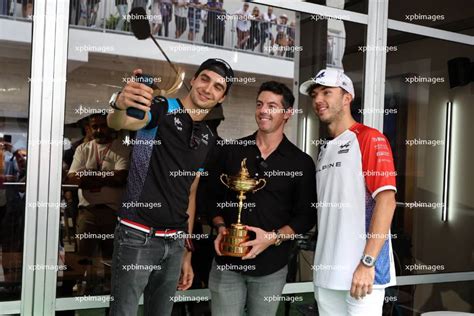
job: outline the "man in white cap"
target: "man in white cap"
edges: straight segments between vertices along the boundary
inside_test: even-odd
[[[339,69],[323,69],[313,78],[300,85],[300,93],[311,97],[313,109],[321,122],[327,124],[331,138],[321,146],[317,162],[316,172],[318,203],[318,236],[313,269],[314,273],[315,297],[318,303],[319,315],[326,316],[382,315],[385,288],[395,285],[395,274],[390,237],[390,227],[396,204],[395,197],[396,189],[395,172],[391,148],[385,136],[377,130],[356,122],[351,114],[350,105],[355,95],[352,80]]]

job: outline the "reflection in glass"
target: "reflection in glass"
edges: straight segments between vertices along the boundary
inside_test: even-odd
[[[393,222],[392,231],[396,236],[393,241],[396,258],[399,262],[397,274],[402,275],[472,271],[474,266],[472,235],[474,204],[472,193],[474,169],[468,161],[472,161],[473,153],[471,149],[473,131],[470,119],[473,115],[472,98],[472,81],[450,89],[450,82],[456,81],[449,71],[448,61],[458,57],[474,57],[474,48],[470,46],[393,31],[388,31],[388,45],[397,47],[397,51],[387,53],[387,61],[384,121],[384,132],[390,141],[397,165],[398,205]],[[443,185],[445,181],[445,167],[446,131],[449,102],[452,102],[452,122],[449,199],[449,214],[446,222],[442,222],[443,198]]]
[[[21,43],[0,38],[0,51],[2,56],[0,63],[2,70],[0,77],[0,301],[20,300],[22,284],[23,254],[26,197],[26,172],[28,152],[27,153],[28,109],[31,56],[31,43]],[[25,19],[30,21],[33,10],[33,1],[0,1],[1,28],[5,27],[5,23],[12,23],[19,29],[25,30]],[[7,17],[21,21],[10,21],[2,18]],[[32,27],[29,22],[27,27]]]

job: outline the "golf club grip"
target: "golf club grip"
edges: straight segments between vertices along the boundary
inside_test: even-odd
[[[136,108],[130,107],[131,108],[127,108],[126,112],[128,116],[135,118],[139,120],[143,120],[145,116],[145,112]]]
[[[137,74],[135,77],[137,82],[142,83],[149,87],[153,89],[154,87],[154,77],[150,75],[144,74]],[[126,112],[128,116],[135,118],[139,120],[143,120],[145,116],[145,112],[136,108],[130,107],[129,109],[128,107]]]

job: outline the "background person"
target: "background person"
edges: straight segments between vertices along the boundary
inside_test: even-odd
[[[118,21],[116,25],[115,30],[118,30],[123,31],[124,29],[124,24],[126,20],[126,17],[128,13],[128,1],[126,0],[115,0],[115,4],[118,12],[119,18],[118,16]]]
[[[150,20],[151,24],[151,34],[154,35],[160,34],[161,29],[163,21],[161,11],[160,4],[160,0],[153,0],[153,1],[151,5],[151,15],[152,15]]]
[[[237,44],[235,48],[245,49],[244,48],[247,42],[250,37],[249,33],[250,29],[250,23],[251,15],[249,11],[249,3],[244,3],[242,8],[235,12],[235,16],[237,17],[236,27],[237,35]]]
[[[287,35],[288,25],[287,27],[288,18],[286,14],[282,14],[279,20],[276,28],[277,32],[276,43],[278,46],[279,52],[278,50],[278,55],[283,56],[284,56],[286,52],[285,50],[288,45],[288,39]]]
[[[256,46],[258,46],[260,42],[260,24],[262,20],[262,18],[258,7],[256,5],[253,9],[250,30],[250,37],[248,42],[247,43],[247,49],[254,50]]]
[[[27,159],[27,150],[23,148],[15,150],[6,163],[4,167],[4,175],[3,179],[9,182],[16,182],[20,185],[11,185],[5,186],[5,194],[6,202],[3,217],[0,223],[0,238],[2,265],[7,293],[18,295],[21,291],[21,287],[23,259],[24,230],[26,199],[25,185],[19,183],[26,183]]]
[[[189,25],[188,40],[190,41],[194,41],[195,36],[200,30],[200,23],[202,18],[201,15],[201,9],[202,5],[201,5],[199,0],[192,0],[192,1],[188,6],[188,17]]]
[[[106,114],[94,114],[89,117],[89,126],[93,139],[78,146],[74,154],[74,158],[68,172],[66,183],[79,185],[79,201],[76,233],[80,235],[91,234],[112,235],[115,229],[117,212],[123,195],[128,172],[129,160],[129,149],[122,144],[121,139],[115,139],[113,131],[107,126]],[[78,290],[93,294],[97,294],[103,291],[103,287],[109,287],[104,283],[99,282],[98,272],[104,268],[102,261],[108,261],[112,260],[113,239],[83,238],[77,241],[78,247],[78,254],[83,257],[81,264],[85,266],[86,288]],[[110,272],[106,268],[105,280],[109,280]]]
[[[266,43],[266,41],[267,37],[270,41],[270,48],[271,46],[270,52],[273,47],[275,43],[275,39],[272,32],[272,28],[274,24],[276,24],[277,19],[275,14],[273,14],[273,7],[269,6],[266,13],[265,11],[262,16],[264,22],[261,23],[261,31],[260,52],[264,52],[264,47]]]
[[[173,0],[175,19],[176,28],[175,37],[178,38],[184,33],[186,29],[188,12],[187,5],[187,0]]]
[[[173,8],[171,0],[160,0],[160,11],[161,13],[164,32],[164,36],[167,37],[169,36],[169,24],[172,19],[173,13]],[[162,37],[162,29],[161,27],[158,31],[158,35]]]

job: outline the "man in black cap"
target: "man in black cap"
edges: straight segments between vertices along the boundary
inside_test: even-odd
[[[119,214],[119,223],[115,231],[115,237],[112,270],[111,315],[136,315],[140,295],[144,293],[144,315],[167,315],[171,314],[177,284],[179,290],[185,290],[191,286],[193,277],[191,261],[192,242],[185,235],[191,234],[195,211],[195,194],[200,175],[205,173],[203,167],[210,151],[215,142],[215,135],[203,119],[212,108],[223,102],[232,82],[234,74],[230,66],[222,59],[208,59],[199,68],[191,81],[191,89],[184,99],[170,99],[152,96],[153,90],[145,85],[137,82],[129,82],[120,93],[113,95],[110,104],[116,110],[108,116],[108,125],[117,130],[123,129],[136,131],[126,191]],[[145,117],[141,120],[128,116],[125,110],[130,107],[145,111]],[[141,73],[140,69],[133,74]]]

